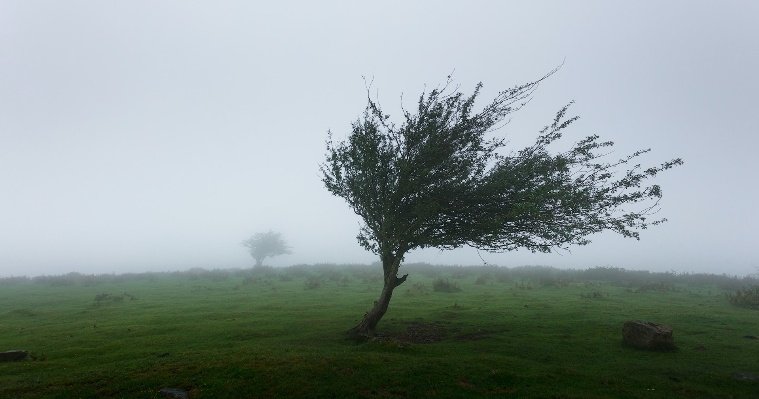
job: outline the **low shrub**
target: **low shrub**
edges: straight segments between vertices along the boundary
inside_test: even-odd
[[[103,281],[93,275],[89,275],[73,272],[62,275],[54,276],[38,276],[31,279],[36,283],[45,283],[53,287],[82,286],[91,286]]]
[[[759,309],[759,285],[755,285],[740,289],[739,289],[734,292],[727,295],[730,303],[737,306],[750,308],[755,309]]]
[[[304,287],[306,289],[316,289],[321,287],[322,283],[321,278],[320,278],[316,276],[310,276],[305,280]]]
[[[264,276],[258,275],[254,275],[256,276],[248,276],[243,278],[241,285],[245,286],[246,285],[253,285],[262,284],[269,285],[271,284],[271,280],[270,280]]]
[[[351,279],[358,280],[365,284],[371,284],[383,281],[383,275],[381,266],[377,263],[376,267],[365,266],[360,266],[346,267],[345,272]]]
[[[567,287],[571,282],[567,279],[558,277],[550,276],[540,276],[538,279],[539,286],[544,287],[553,287],[560,288]]]
[[[533,287],[530,283],[522,281],[521,281],[514,283],[514,287],[520,289],[525,290],[529,290],[533,289]]]
[[[457,283],[449,281],[448,279],[443,279],[439,278],[434,281],[432,285],[435,292],[442,292],[449,293],[460,292],[461,290]]]
[[[476,278],[475,283],[477,285],[486,285],[491,279],[491,277],[487,275],[480,275]]]
[[[644,284],[635,290],[636,293],[649,292],[673,292],[677,290],[674,284],[663,282],[653,282],[651,283]]]
[[[429,293],[429,291],[428,287],[421,283],[417,282],[407,289],[407,293],[411,295],[425,295]]]
[[[116,295],[108,293],[97,294],[94,299],[96,305],[99,305],[107,303],[117,303],[122,302],[126,299],[132,300],[136,300],[136,297],[125,292],[124,293]]]
[[[588,299],[599,299],[603,298],[607,296],[606,294],[599,291],[592,291],[592,292],[580,294],[581,298]]]
[[[27,283],[31,281],[28,277],[24,276],[19,276],[21,277],[8,277],[0,278],[0,285],[10,285]]]
[[[432,278],[439,277],[442,272],[450,270],[454,267],[450,266],[443,266],[445,267],[434,266],[427,263],[422,262],[418,263],[414,263],[404,264],[404,268],[415,275],[419,275],[424,276],[428,278]],[[374,268],[379,267],[381,268],[381,264],[377,264],[371,266]]]

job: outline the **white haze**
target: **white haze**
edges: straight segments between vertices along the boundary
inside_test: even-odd
[[[451,72],[466,93],[482,80],[484,102],[502,89],[537,78],[566,60],[563,68],[540,87],[531,103],[503,130],[516,148],[530,142],[561,106],[575,99],[571,112],[583,118],[567,132],[569,141],[596,133],[617,143],[614,157],[647,147],[654,149],[643,161],[653,164],[681,156],[687,164],[662,176],[664,225],[642,232],[641,242],[601,233],[591,245],[560,254],[534,254],[524,251],[501,254],[478,253],[471,249],[414,251],[406,260],[441,264],[483,264],[517,265],[536,264],[577,268],[607,265],[638,269],[744,274],[757,273],[758,134],[755,119],[759,89],[759,1],[564,1],[523,3],[486,1],[369,2],[123,1],[0,1],[0,276],[66,273],[101,273],[251,266],[253,261],[239,242],[258,231],[280,230],[295,253],[267,260],[269,264],[373,262],[376,258],[359,247],[355,239],[360,222],[345,203],[324,190],[318,170],[328,129],[342,139],[365,106],[364,76],[374,80],[374,88],[387,112],[398,116],[402,92],[408,106],[422,89],[441,83]]]

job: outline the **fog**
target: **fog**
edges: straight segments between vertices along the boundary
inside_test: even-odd
[[[324,157],[327,129],[343,139],[366,104],[365,75],[386,111],[395,116],[425,88],[442,83],[450,73],[465,93],[481,81],[483,103],[503,89],[538,78],[563,62],[563,67],[537,90],[532,101],[501,131],[516,149],[532,141],[560,107],[573,100],[571,111],[582,118],[566,132],[568,142],[595,133],[616,143],[614,157],[642,148],[653,148],[643,161],[652,165],[680,156],[686,163],[656,178],[664,193],[659,215],[670,221],[642,232],[640,242],[605,233],[594,236],[592,244],[556,254],[533,254],[527,251],[493,254],[466,248],[453,251],[428,250],[411,252],[406,261],[451,264],[545,265],[574,268],[611,265],[637,270],[755,274],[759,267],[756,200],[759,138],[755,121],[759,83],[759,3],[753,1],[535,2],[525,6],[507,2],[278,2],[264,5],[256,2],[123,1],[0,1],[0,276],[66,273],[103,273],[249,267],[254,261],[239,243],[258,231],[279,230],[294,252],[265,261],[275,267],[300,263],[368,263],[377,260],[355,242],[360,222],[344,201],[327,193],[317,170]]]

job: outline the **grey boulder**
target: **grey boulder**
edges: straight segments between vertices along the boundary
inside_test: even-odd
[[[9,350],[11,351],[0,352],[0,362],[20,361],[26,359],[28,355],[28,351],[18,350]]]
[[[162,388],[159,392],[162,396],[166,398],[181,399],[189,399],[189,395],[188,392],[182,389],[172,388]]]
[[[668,326],[646,321],[635,320],[625,322],[623,326],[623,342],[628,345],[639,349],[661,351],[673,350],[676,348],[674,342],[672,328]]]

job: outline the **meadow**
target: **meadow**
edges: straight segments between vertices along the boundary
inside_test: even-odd
[[[0,398],[158,398],[160,388],[173,387],[188,391],[191,398],[420,398],[504,397],[510,398],[759,398],[759,309],[738,294],[758,285],[757,279],[710,275],[638,272],[612,268],[599,268],[577,271],[546,268],[444,267],[416,264],[401,267],[410,278],[396,290],[388,312],[380,324],[377,337],[364,342],[349,341],[345,335],[378,296],[382,283],[380,266],[302,265],[279,269],[235,270],[192,270],[184,272],[92,276],[77,274],[31,278],[0,278],[0,352],[17,348],[31,352],[25,361],[0,363]],[[622,345],[621,330],[624,320],[650,320],[673,327],[677,350],[666,352],[641,351]]]

